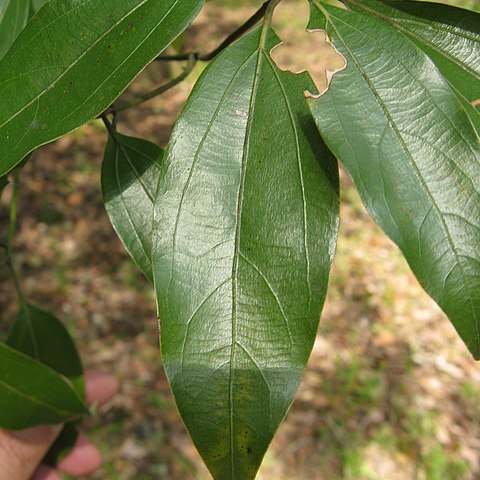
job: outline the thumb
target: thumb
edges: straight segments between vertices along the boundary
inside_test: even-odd
[[[28,480],[31,476],[61,431],[63,425],[43,425],[15,432],[0,429],[0,480]]]

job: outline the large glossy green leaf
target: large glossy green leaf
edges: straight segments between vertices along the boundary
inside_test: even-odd
[[[475,358],[480,358],[480,148],[478,133],[473,127],[475,113],[471,105],[471,118],[467,117],[465,107],[428,57],[409,38],[373,16],[322,5],[314,0],[310,28],[326,29],[336,46],[347,59],[348,65],[345,71],[336,75],[330,88],[319,100],[310,101],[310,106],[322,135],[329,147],[348,170],[359,190],[368,209],[385,231],[401,249],[422,285],[448,315]]]
[[[159,170],[164,153],[162,149],[153,143],[141,139],[129,137],[114,132],[110,134],[102,168],[102,186],[105,205],[109,217],[114,228],[126,249],[149,280],[153,282],[151,255],[152,247],[152,232],[153,206],[158,182]]]
[[[30,0],[0,0],[0,59],[2,58],[10,47],[26,24],[29,16],[30,6]]]
[[[303,96],[305,89],[315,90],[308,74],[298,76],[279,71],[268,54],[278,39],[269,27],[254,30],[224,52],[204,73],[198,82],[176,126],[163,164],[155,210],[153,262],[160,320],[163,361],[181,414],[197,447],[214,477],[221,480],[254,478],[269,443],[292,402],[313,344],[326,291],[338,225],[338,171],[336,162],[319,138]]]
[[[78,418],[87,413],[88,410],[78,395],[72,384],[64,377],[45,365],[3,343],[0,343],[0,409],[2,413],[0,417],[0,427],[15,430],[22,429],[32,426],[45,423],[55,424]]]
[[[0,64],[0,175],[9,171],[27,154],[36,147],[61,136],[95,117],[110,105],[141,70],[179,34],[183,31],[200,9],[205,0],[86,0],[50,0],[31,20]]]
[[[23,304],[5,342],[13,348],[26,354],[38,360],[69,379],[76,389],[80,397],[84,398],[85,392],[82,364],[74,342],[61,321],[51,314],[29,304]]]
[[[445,79],[449,81],[454,88],[470,102],[480,99],[480,14],[470,11],[446,5],[412,1],[368,0],[344,0],[349,7],[366,12],[388,23],[403,33],[407,34],[414,43],[428,54],[438,67]]]

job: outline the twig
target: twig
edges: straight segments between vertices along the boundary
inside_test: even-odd
[[[115,135],[116,131],[111,122],[109,121],[106,113],[104,113],[100,115],[100,117],[104,124],[107,130],[111,135]]]
[[[191,72],[198,61],[209,62],[230,45],[250,30],[264,17],[270,17],[266,20],[270,22],[273,11],[276,6],[281,0],[268,0],[263,3],[260,9],[243,24],[226,38],[219,46],[209,53],[203,54],[196,52],[167,56],[160,56],[155,59],[159,61],[188,61],[186,68],[178,77],[152,91],[117,105],[113,105],[97,118],[107,119],[104,115],[111,114],[115,115],[117,113],[138,105],[164,93],[177,85],[185,79]],[[113,123],[115,125],[116,120],[114,116]]]
[[[193,70],[197,62],[197,58],[192,54],[188,57],[188,64],[181,74],[167,83],[147,93],[120,104],[114,105],[107,110],[104,114],[115,114],[145,102],[155,97],[164,93],[182,82]],[[103,119],[103,114],[99,117]]]
[[[16,170],[13,175],[13,190],[10,205],[9,225],[8,229],[6,249],[6,254],[9,259],[12,255],[14,238],[16,228],[18,207],[18,198],[20,182],[19,177],[19,172],[20,171]]]
[[[262,5],[260,9],[241,26],[235,31],[226,38],[216,49],[209,53],[200,56],[198,60],[205,61],[209,61],[216,57],[220,53],[226,48],[246,33],[252,28],[264,17],[267,10],[273,0],[268,0]]]
[[[19,301],[22,306],[26,305],[26,301],[20,282],[19,278],[13,263],[13,247],[14,239],[17,223],[18,203],[18,199],[20,184],[20,170],[16,170],[13,174],[13,188],[12,197],[10,203],[9,225],[8,228],[7,241],[5,245],[1,244],[5,249],[5,261],[14,285]]]
[[[213,59],[226,48],[229,46],[255,26],[264,16],[269,6],[273,0],[267,0],[258,11],[236,30],[227,37],[219,46],[209,53],[203,54],[196,52],[167,56],[160,56],[155,59],[159,61],[179,61],[186,60],[193,54],[197,60],[208,62]]]

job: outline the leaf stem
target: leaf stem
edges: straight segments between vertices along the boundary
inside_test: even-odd
[[[105,113],[100,116],[100,117],[104,124],[108,132],[111,136],[115,138],[116,132],[116,130],[113,124],[109,121],[106,113]]]
[[[268,11],[272,4],[279,3],[277,2],[281,0],[268,0],[261,6],[259,10],[242,25],[238,29],[233,32],[215,49],[209,53],[200,56],[198,60],[205,61],[210,61],[214,58],[225,49],[246,33],[252,28],[261,20],[265,17]]]
[[[229,46],[251,29],[263,19],[268,26],[271,22],[274,9],[281,0],[267,0],[263,4],[248,20],[228,36],[219,46],[209,53],[203,54],[196,52],[167,56],[160,56],[155,59],[159,61],[188,61],[187,65],[181,74],[167,83],[149,92],[117,105],[113,105],[100,116],[105,122],[104,114],[115,114],[143,103],[151,99],[164,93],[177,85],[187,78],[199,61],[209,62]]]
[[[16,170],[13,174],[13,191],[11,200],[10,205],[9,224],[7,237],[6,252],[7,257],[11,258],[12,255],[14,238],[16,228],[18,208],[18,197],[20,185],[19,170]]]
[[[188,63],[183,72],[177,77],[165,84],[147,93],[127,101],[111,107],[104,114],[117,113],[123,111],[143,103],[153,98],[162,94],[171,89],[186,79],[193,70],[198,60],[194,54],[190,54],[188,58]],[[103,120],[103,115],[100,116]]]
[[[15,268],[13,261],[13,246],[15,233],[17,224],[18,210],[18,200],[20,185],[20,171],[18,168],[13,174],[13,188],[12,197],[10,203],[9,224],[6,244],[1,244],[5,249],[5,262],[11,276],[21,306],[27,305],[26,304],[25,296],[21,287],[20,280]]]
[[[25,296],[22,289],[19,277],[16,270],[11,257],[6,257],[6,265],[9,271],[11,277],[16,291],[19,302],[22,307],[26,306],[26,301]]]

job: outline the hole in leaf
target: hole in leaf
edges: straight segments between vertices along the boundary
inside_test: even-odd
[[[304,95],[308,98],[320,98],[328,89],[335,74],[345,69],[347,65],[346,59],[334,46],[325,30],[305,30],[305,26],[308,22],[309,12],[309,2],[285,1],[280,3],[275,12],[275,29],[283,42],[271,50],[270,54],[272,59],[281,70],[299,74],[305,72],[309,72],[317,88],[318,93],[306,91]]]
[[[475,108],[480,106],[480,99],[476,99],[478,100],[474,100],[472,103],[471,101],[471,105]]]

